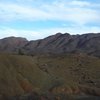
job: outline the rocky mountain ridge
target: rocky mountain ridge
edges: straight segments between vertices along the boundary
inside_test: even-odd
[[[55,54],[72,53],[85,53],[91,55],[92,55],[100,57],[100,33],[94,34],[96,33],[91,33],[79,35],[71,35],[68,33],[63,34],[61,33],[57,33],[57,34],[47,37],[43,39],[31,41],[29,41],[24,38],[15,37],[11,37],[5,38],[0,40],[0,52],[17,53],[20,51],[21,52],[24,54],[28,54],[32,55],[37,54]]]

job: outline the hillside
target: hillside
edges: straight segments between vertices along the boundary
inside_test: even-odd
[[[41,40],[33,41],[28,42],[22,49],[23,52],[27,54],[47,54],[45,53],[53,54],[63,54],[67,53],[65,54],[72,53],[84,53],[89,55],[98,56],[99,58],[100,54],[100,33],[96,34],[91,33],[80,35],[71,35],[67,33],[63,34],[61,33],[57,33],[57,34],[50,36]]]
[[[100,96],[100,59],[95,57],[84,55],[82,54],[78,55],[74,54],[60,55],[46,55],[32,56],[34,57],[28,56],[15,55],[5,54],[0,54],[0,97],[4,96],[8,97],[9,96],[23,95],[22,96],[28,93],[36,92],[40,95],[46,95],[51,94],[57,97],[54,97],[59,99],[53,99],[56,100],[67,100],[65,99],[61,99],[67,96],[67,98],[70,96],[74,98],[78,96],[76,95],[82,95],[82,97],[88,95],[96,96]],[[52,99],[34,99],[37,100],[54,100]],[[15,99],[18,100],[32,100],[30,99]],[[14,99],[9,99],[12,100],[16,100]],[[41,98],[44,96],[40,96]],[[78,99],[76,100],[80,100],[82,99]],[[50,98],[52,97],[51,95]]]
[[[28,41],[27,39],[19,37],[9,37],[1,39],[0,40],[0,52],[7,53],[18,53],[19,49],[25,45]]]
[[[71,35],[67,33],[63,34],[61,33],[57,33],[57,34],[47,37],[43,39],[31,41],[29,41],[24,38],[15,37],[11,37],[5,38],[0,40],[0,52],[13,53],[15,53],[20,54],[18,53],[31,55],[42,54],[65,54],[65,53],[67,54],[72,53],[70,54],[74,53],[74,54],[76,53],[81,54],[79,53],[84,53],[86,54],[95,56],[100,57],[100,33],[91,33],[79,35]]]

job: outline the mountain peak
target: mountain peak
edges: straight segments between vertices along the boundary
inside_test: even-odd
[[[3,38],[3,40],[20,40],[23,41],[21,40],[25,41],[29,41],[25,38],[21,37],[10,36],[10,37]]]
[[[54,35],[63,35],[61,34],[63,33],[59,32]]]
[[[65,35],[70,35],[70,33],[63,33],[59,32],[55,34],[56,36]]]

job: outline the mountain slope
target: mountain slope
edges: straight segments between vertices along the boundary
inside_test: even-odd
[[[100,34],[92,34],[92,33],[80,35],[71,35],[67,33],[63,34],[59,33],[55,34],[57,35],[53,35],[48,37],[41,40],[33,41],[27,43],[29,44],[27,44],[23,47],[23,51],[30,54],[34,54],[38,53],[36,54],[41,53],[39,54],[43,53],[41,54],[46,53],[58,54],[69,53],[85,53],[91,55],[98,56],[99,58],[100,54]]]
[[[63,54],[67,53],[65,54],[72,53],[84,53],[86,54],[95,56],[100,57],[100,33],[96,34],[91,33],[80,35],[71,35],[67,33],[64,34],[58,33],[57,34],[47,37],[43,39],[33,41],[29,41],[23,38],[13,37],[5,38],[0,40],[0,52],[13,53],[28,54],[32,55],[41,54]]]
[[[55,55],[49,56],[42,56],[44,55],[31,57],[27,56],[12,55],[6,54],[0,54],[0,95],[14,96],[15,95],[22,95],[26,93],[31,93],[29,92],[35,91],[38,93],[47,93],[47,91],[48,91],[54,94],[79,94],[83,93],[87,94],[96,95],[100,96],[100,59],[97,58],[84,55],[63,55],[59,56]]]

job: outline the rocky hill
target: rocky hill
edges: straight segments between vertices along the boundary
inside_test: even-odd
[[[91,55],[97,56],[100,57],[100,33],[97,34],[91,33],[80,35],[71,35],[67,33],[64,34],[58,33],[57,34],[47,37],[46,38],[34,41],[28,41],[25,39],[21,38],[11,37],[3,39],[0,40],[0,52],[7,52],[18,53],[20,52],[24,54],[29,54],[33,55],[38,54],[63,54],[67,53],[65,54],[72,53],[85,53]]]
[[[46,53],[58,54],[73,53],[85,53],[90,55],[99,56],[100,56],[100,34],[92,34],[94,33],[79,35],[71,35],[67,33],[64,34],[58,33],[57,34],[50,36],[41,40],[33,41],[28,42],[23,48],[24,52],[31,54]]]
[[[8,38],[0,39],[0,52],[5,53],[18,53],[19,49],[25,45],[28,41],[27,39],[19,37],[6,37]]]

